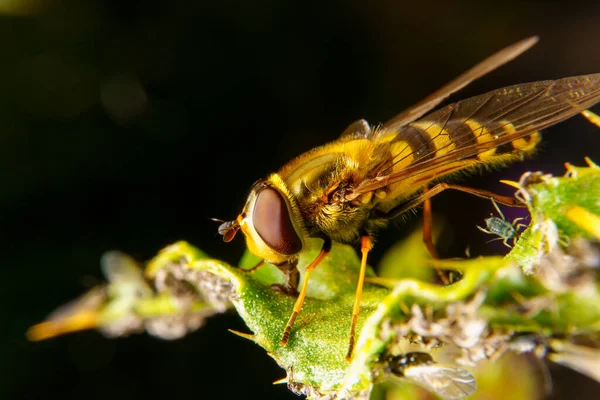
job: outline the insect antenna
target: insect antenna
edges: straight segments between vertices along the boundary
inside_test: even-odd
[[[240,228],[240,226],[237,220],[231,221],[225,221],[221,219],[217,218],[209,218],[207,219],[217,222],[221,223],[218,228],[217,233],[223,236],[223,241],[229,242],[233,239]]]

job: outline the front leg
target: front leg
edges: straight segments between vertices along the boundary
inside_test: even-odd
[[[308,265],[306,269],[302,287],[300,292],[294,305],[293,311],[287,323],[282,336],[281,345],[287,345],[292,328],[296,318],[300,312],[306,295],[310,273],[312,272],[327,255],[331,251],[332,242],[330,238],[326,237],[320,252],[314,260]]]
[[[299,295],[298,288],[300,275],[297,267],[298,259],[278,265],[276,265],[279,270],[283,272],[286,280],[285,284],[277,284],[271,285],[271,288],[291,296],[295,297]]]
[[[297,268],[297,258],[296,260],[285,262],[281,264],[274,264],[285,276],[285,284],[276,284],[270,285],[272,289],[294,297],[298,296],[299,272]],[[267,262],[263,259],[256,264],[255,266],[248,269],[242,269],[240,270],[246,273],[254,273]]]

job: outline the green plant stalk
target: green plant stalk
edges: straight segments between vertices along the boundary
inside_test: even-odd
[[[595,238],[595,225],[581,222],[583,214],[588,222],[600,214],[600,169],[591,163],[589,167],[579,168],[569,166],[566,177],[539,176],[534,180],[515,183],[531,214],[531,223],[507,257],[481,257],[465,260],[432,261],[427,258],[425,248],[415,240],[421,233],[416,233],[384,259],[383,276],[377,276],[370,268],[364,289],[358,326],[359,335],[351,363],[344,362],[349,339],[350,319],[360,261],[355,250],[347,245],[335,244],[329,254],[312,274],[303,308],[295,323],[287,347],[279,343],[296,298],[271,289],[271,285],[281,283],[283,278],[279,269],[267,264],[253,273],[245,271],[259,261],[248,252],[244,255],[238,267],[208,257],[205,253],[185,242],[179,242],[164,249],[145,266],[144,279],[110,279],[99,301],[84,303],[37,326],[29,337],[39,339],[70,331],[59,327],[85,313],[96,313],[95,326],[104,331],[116,332],[111,327],[122,326],[125,319],[134,318],[138,323],[132,330],[122,329],[123,334],[137,332],[142,327],[160,336],[151,326],[162,318],[181,317],[187,334],[199,326],[194,316],[201,318],[229,309],[232,305],[248,326],[250,333],[238,333],[264,348],[286,372],[288,385],[294,391],[316,398],[335,396],[347,398],[368,395],[376,382],[386,377],[385,356],[406,340],[405,332],[411,332],[412,341],[429,352],[426,342],[433,339],[443,346],[456,347],[458,343],[451,343],[456,334],[450,326],[481,321],[485,329],[471,338],[474,346],[481,346],[493,334],[502,333],[505,342],[492,358],[511,346],[513,339],[526,333],[546,338],[568,338],[576,335],[600,333],[600,294],[595,270],[583,268],[577,276],[593,275],[592,279],[575,280],[569,273],[557,278],[546,271],[563,267],[551,260],[568,253],[570,243]],[[431,282],[433,274],[413,271],[433,271],[433,267],[461,272],[462,279],[446,287]],[[428,310],[431,320],[425,321],[447,330],[437,334],[414,332],[420,309]],[[321,243],[319,239],[310,240],[297,265],[303,278],[305,267],[317,256]],[[453,306],[471,310],[469,316],[452,316]],[[462,344],[457,348],[462,355],[474,349]],[[443,324],[455,317],[454,324]]]

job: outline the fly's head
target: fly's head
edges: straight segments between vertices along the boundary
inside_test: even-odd
[[[303,220],[293,197],[288,190],[284,182],[276,173],[266,179],[258,181],[251,190],[243,210],[234,221],[225,222],[220,225],[218,230],[226,242],[231,241],[240,228],[245,237],[247,245],[251,253],[271,263],[280,264],[288,261],[299,253],[303,249],[305,234]]]

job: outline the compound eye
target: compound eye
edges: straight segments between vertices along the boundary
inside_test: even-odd
[[[265,243],[272,249],[281,254],[290,255],[298,253],[302,248],[302,242],[295,229],[292,222],[287,204],[283,197],[277,190],[268,187],[260,191],[256,199],[252,215],[252,222],[255,230]]]

